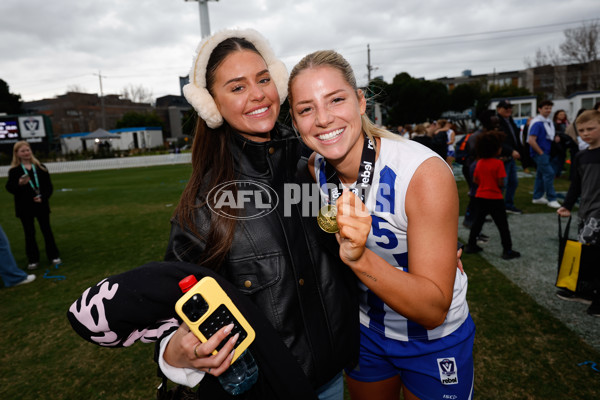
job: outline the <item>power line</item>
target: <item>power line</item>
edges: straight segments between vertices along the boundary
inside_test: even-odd
[[[405,39],[375,42],[378,45],[389,43],[395,44],[437,40],[443,40],[466,37],[504,33],[527,31],[544,28],[554,28],[550,31],[528,34],[524,32],[522,35],[510,36],[509,37],[529,36],[544,33],[564,31],[564,29],[558,27],[576,24],[580,24],[599,21],[599,18],[591,18],[593,19],[563,22],[518,28],[505,29],[501,30],[487,31],[467,33],[451,35],[437,36],[427,37],[423,38]],[[346,49],[360,47],[364,49],[364,44],[352,46],[346,47]],[[486,39],[491,41],[492,38]]]

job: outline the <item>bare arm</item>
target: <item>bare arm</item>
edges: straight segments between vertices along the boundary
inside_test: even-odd
[[[437,327],[444,321],[453,297],[453,288],[457,266],[456,251],[458,220],[458,198],[456,184],[447,166],[438,158],[431,158],[422,164],[415,173],[408,188],[405,207],[408,220],[408,261],[410,272],[405,272],[393,267],[374,252],[363,247],[371,225],[370,217],[350,215],[347,210],[352,210],[355,202],[362,204],[352,193],[345,193],[338,201],[338,214],[340,253],[342,260],[349,265],[363,283],[367,286],[395,311],[429,329]],[[340,204],[348,206],[346,210]]]

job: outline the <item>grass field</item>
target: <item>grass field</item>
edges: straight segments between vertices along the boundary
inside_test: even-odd
[[[64,264],[57,269],[49,269],[50,275],[63,275],[67,278],[59,281],[43,278],[47,263],[35,272],[39,278],[32,284],[0,290],[0,320],[3,328],[0,337],[0,399],[152,399],[159,381],[152,358],[154,345],[138,343],[127,349],[104,349],[86,342],[73,332],[66,318],[67,307],[87,288],[105,277],[162,258],[169,234],[169,220],[190,172],[189,166],[169,166],[82,173],[56,174],[52,176],[55,192],[51,200],[51,222]],[[469,275],[469,303],[477,328],[475,347],[475,394],[478,399],[592,399],[600,397],[600,375],[588,366],[576,366],[579,360],[600,361],[600,355],[514,285],[479,255],[465,255],[464,263]],[[11,241],[13,252],[20,267],[26,265],[22,228],[14,213],[11,195],[0,189],[0,222]],[[521,179],[516,205],[528,212],[547,212],[546,207],[532,205],[529,198],[534,179]],[[462,209],[464,213],[466,189],[464,182],[458,182]],[[569,182],[557,179],[557,190],[566,190]],[[0,182],[3,187],[6,182],[4,177]],[[43,243],[38,232],[38,243]]]

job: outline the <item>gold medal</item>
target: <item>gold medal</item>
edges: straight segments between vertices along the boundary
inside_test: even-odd
[[[328,233],[335,233],[339,231],[336,218],[337,210],[336,206],[332,205],[326,205],[321,208],[318,215],[317,220],[319,227]]]

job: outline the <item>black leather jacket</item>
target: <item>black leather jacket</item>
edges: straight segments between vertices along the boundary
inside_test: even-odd
[[[264,143],[255,143],[236,134],[230,143],[236,165],[237,179],[251,181],[268,185],[277,193],[279,201],[274,211],[259,218],[237,221],[235,236],[229,253],[219,272],[262,310],[278,332],[283,341],[298,361],[315,388],[325,384],[345,367],[354,365],[357,357],[359,327],[355,276],[340,260],[334,235],[327,234],[318,228],[315,217],[302,217],[300,204],[288,205],[288,216],[283,215],[286,209],[285,183],[308,181],[306,163],[299,165],[301,144],[288,127],[277,124],[271,135],[272,140]],[[197,263],[205,246],[203,241],[173,220],[166,261],[178,260]],[[211,210],[204,206],[196,212],[196,225],[201,235],[208,229]],[[245,215],[255,215],[255,205],[247,202],[243,211]],[[297,168],[305,174],[297,175]]]
[[[505,133],[505,138],[502,147],[501,157],[505,160],[510,160],[513,158],[512,153],[514,149],[522,156],[524,152],[523,147],[519,140],[520,130],[514,121],[515,120],[511,117],[507,120],[498,114],[498,116],[500,129]]]

